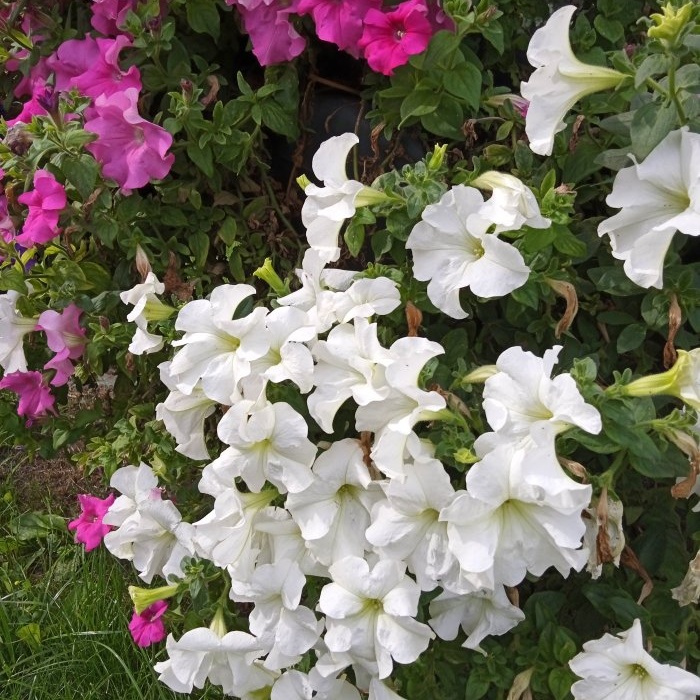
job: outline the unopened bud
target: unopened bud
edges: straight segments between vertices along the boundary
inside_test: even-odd
[[[150,263],[146,254],[142,247],[137,243],[135,262],[137,270],[141,277],[141,281],[144,282],[149,274],[152,270]]]
[[[171,584],[169,585],[148,589],[135,586],[129,586],[128,591],[137,614],[141,614],[148,607],[158,601],[168,599],[177,594],[180,588],[180,584]]]
[[[430,158],[428,162],[428,169],[434,171],[439,170],[443,164],[447,146],[447,144],[442,145],[436,145],[433,153]]]
[[[691,19],[693,11],[693,2],[689,2],[679,8],[676,8],[668,2],[662,9],[662,14],[656,13],[650,15],[651,20],[654,22],[655,26],[649,28],[647,33],[650,38],[658,39],[670,47],[677,45]]]
[[[300,175],[300,176],[296,178],[296,181],[299,186],[302,190],[305,190],[308,186],[308,185],[312,184],[308,177],[305,175]]]
[[[461,382],[462,385],[467,384],[473,384],[484,383],[489,378],[494,375],[499,371],[497,365],[486,365],[479,367],[462,377]]]

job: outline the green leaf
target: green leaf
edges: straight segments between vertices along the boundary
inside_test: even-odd
[[[675,105],[671,103],[667,104],[649,103],[639,108],[634,115],[631,126],[631,138],[633,151],[637,158],[644,159],[677,125],[678,117]]]
[[[438,136],[442,136],[456,140],[463,140],[464,138],[461,128],[464,121],[464,112],[460,103],[447,95],[443,95],[437,110],[421,117],[421,124],[428,131]]]
[[[441,95],[440,91],[431,87],[425,87],[423,88],[418,88],[410,94],[407,97],[403,102],[400,109],[401,122],[399,128],[409,118],[415,116],[417,117],[429,114],[436,110],[440,102]]]
[[[188,23],[195,32],[208,34],[217,40],[220,32],[220,18],[215,0],[188,0],[186,4],[186,13]]]
[[[553,241],[554,247],[560,252],[572,258],[580,258],[585,256],[587,252],[587,247],[585,243],[579,239],[565,226],[554,224],[551,226],[556,232],[556,236]]]
[[[19,540],[24,541],[34,539],[47,537],[50,532],[63,532],[65,529],[65,521],[60,516],[30,512],[17,516],[10,524],[9,529]]]
[[[363,224],[356,222],[351,222],[347,227],[344,233],[344,240],[352,257],[357,257],[361,251],[365,238],[365,228]]]
[[[443,86],[450,94],[461,99],[465,104],[475,110],[479,107],[481,99],[481,94],[482,74],[475,66],[467,62],[465,62],[443,73]]]
[[[601,15],[597,15],[594,20],[594,27],[599,34],[614,44],[624,37],[624,27],[620,21],[609,19]]]
[[[485,696],[492,684],[488,681],[478,677],[472,672],[468,679],[465,690],[465,700],[479,700]]]
[[[209,177],[213,177],[214,171],[212,152],[210,147],[200,148],[196,143],[188,143],[187,148],[187,155],[203,173]]]
[[[570,696],[570,690],[575,678],[574,673],[563,667],[561,668],[555,668],[550,671],[547,681],[550,692],[555,700],[564,700]]]
[[[637,323],[624,328],[618,337],[616,347],[619,354],[628,352],[637,348],[643,343],[646,336],[646,325]]]
[[[645,58],[635,73],[635,88],[639,88],[646,80],[646,79],[655,75],[664,74],[668,72],[672,61],[671,57],[664,54],[651,54]]]
[[[296,139],[298,135],[298,129],[295,116],[285,109],[276,101],[272,99],[268,99],[261,102],[262,120],[264,125],[276,133],[286,136],[291,140]]]
[[[523,249],[528,253],[534,253],[547,247],[554,241],[558,234],[552,226],[546,229],[529,229],[522,240]]]
[[[31,622],[22,626],[23,627],[18,628],[16,632],[17,638],[26,643],[33,651],[37,651],[41,645],[41,633],[39,624],[35,622]]]
[[[222,222],[218,232],[218,235],[227,246],[233,246],[237,240],[238,226],[236,221],[233,217],[227,216]]]
[[[76,189],[83,199],[87,199],[94,191],[99,169],[99,166],[93,157],[87,154],[82,154],[78,159],[67,157],[62,164],[62,170],[67,179]]]
[[[187,241],[189,247],[195,259],[195,264],[198,269],[202,269],[205,265],[208,254],[210,242],[209,237],[206,233],[199,231],[189,234]]]

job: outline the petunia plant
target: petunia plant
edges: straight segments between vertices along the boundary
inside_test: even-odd
[[[584,10],[532,0],[475,4],[467,0],[385,2],[76,0],[42,11],[15,1],[0,9],[5,120],[1,122],[0,410],[9,439],[45,456],[80,440],[76,461],[105,477],[105,497],[80,494],[81,515],[67,525],[88,551],[103,544],[112,555],[133,564],[131,634],[137,646],[161,645],[154,671],[165,686],[186,695],[211,684],[240,699],[572,698],[693,697],[699,689],[697,536],[700,451],[700,307],[696,237],[700,232],[700,11],[695,3],[599,2]]]

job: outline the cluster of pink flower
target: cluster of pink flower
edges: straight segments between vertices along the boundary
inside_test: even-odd
[[[405,64],[411,56],[425,50],[434,32],[441,28],[452,29],[452,22],[439,8],[439,4],[428,0],[407,0],[387,9],[382,7],[382,0],[290,0],[226,0],[227,4],[237,6],[246,31],[250,37],[254,53],[263,66],[289,60],[299,55],[305,47],[305,40],[295,29],[290,19],[291,14],[309,15],[313,18],[318,38],[336,45],[356,58],[364,57],[374,71],[390,76],[397,67]]]
[[[16,309],[16,301],[19,296],[15,291],[0,295],[0,323],[6,329],[0,337],[0,364],[6,372],[0,383],[0,388],[9,390],[19,395],[18,415],[27,417],[27,425],[31,425],[35,419],[52,411],[55,400],[48,385],[62,386],[67,383],[74,370],[73,362],[82,356],[85,346],[85,332],[79,322],[82,310],[72,303],[60,312],[49,309],[34,318],[23,318]],[[28,371],[22,347],[23,335],[33,331],[43,331],[46,336],[47,345],[54,355],[44,366],[44,370],[54,372],[50,380],[38,371]]]
[[[103,175],[115,181],[125,195],[155,179],[162,179],[167,175],[174,161],[174,155],[166,153],[172,144],[172,137],[166,130],[140,117],[137,104],[141,86],[140,70],[134,65],[124,72],[118,63],[122,51],[131,47],[131,38],[118,31],[128,12],[139,0],[94,0],[92,21],[94,28],[105,34],[118,34],[113,38],[95,38],[88,36],[63,42],[54,53],[39,60],[18,85],[15,94],[19,96],[29,96],[20,114],[7,124],[26,123],[34,116],[50,113],[55,106],[56,94],[74,89],[93,100],[85,112],[84,128],[96,135],[96,139],[87,146],[87,150],[101,163]],[[26,236],[24,245],[46,242],[48,233],[44,227],[42,240]],[[18,65],[24,57],[18,54],[15,59]],[[38,31],[29,24],[29,31]],[[54,226],[54,236],[59,232]]]

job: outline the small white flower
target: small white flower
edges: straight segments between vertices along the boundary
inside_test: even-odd
[[[489,171],[482,174],[471,182],[472,186],[492,191],[491,196],[480,209],[480,216],[495,224],[495,233],[506,231],[518,231],[524,226],[541,229],[548,229],[551,225],[551,220],[541,215],[538,203],[533,192],[520,180],[512,175],[493,171]]]
[[[264,321],[268,309],[256,308],[244,318],[233,319],[234,314],[244,300],[256,292],[252,286],[242,285],[222,285],[214,289],[209,300],[194,300],[185,305],[180,311],[175,324],[176,329],[184,332],[183,337],[171,344],[182,347],[175,355],[170,366],[170,374],[175,378],[177,390],[189,395],[201,380],[201,390],[211,399],[225,405],[231,405],[239,396],[239,381],[251,373],[250,362],[264,356],[270,345]]]
[[[521,95],[529,101],[526,117],[526,133],[530,141],[531,150],[540,155],[550,155],[553,148],[554,135],[565,128],[564,117],[578,100],[589,94],[617,86],[627,76],[612,69],[583,63],[576,58],[572,51],[569,40],[569,25],[576,8],[571,4],[554,12],[545,25],[534,33],[527,49],[527,59],[536,69],[528,81],[521,83]]]
[[[371,568],[367,561],[358,557],[347,557],[332,565],[329,570],[333,581],[322,589],[318,607],[326,616],[327,631],[324,638],[328,649],[334,653],[347,653],[355,663],[381,679],[389,676],[393,667],[392,659],[400,663],[412,663],[426,648],[434,635],[430,628],[414,619],[417,612],[420,589],[405,573],[405,564],[394,560],[380,560]]]
[[[693,236],[700,236],[700,134],[689,132],[687,128],[670,132],[649,154],[643,162],[620,170],[615,177],[612,192],[605,200],[609,206],[622,209],[619,213],[601,222],[598,228],[598,235],[609,235],[614,258],[624,260],[624,271],[633,282],[643,287],[663,288],[664,258],[676,231]]]
[[[148,354],[156,352],[162,348],[164,343],[163,337],[149,332],[147,328],[148,321],[163,320],[169,318],[175,310],[159,300],[158,295],[163,294],[165,290],[165,285],[159,281],[153,272],[149,271],[144,282],[136,285],[129,290],[120,293],[120,298],[123,303],[135,306],[127,316],[127,320],[136,324],[137,328],[128,349],[133,355]]]
[[[306,581],[297,563],[290,560],[282,560],[274,564],[267,564],[257,567],[249,581],[232,580],[229,598],[236,602],[253,602],[255,606],[249,617],[249,629],[269,651],[263,666],[269,669],[278,670],[296,664],[301,659],[301,655],[311,648],[319,638],[324,625],[310,609],[299,604]]]
[[[312,169],[317,178],[323,181],[324,186],[320,187],[311,183],[305,186],[306,199],[302,208],[302,222],[307,229],[307,239],[312,249],[316,251],[325,262],[335,261],[339,258],[338,235],[343,222],[354,215],[356,207],[385,199],[384,194],[347,177],[345,164],[349,152],[360,140],[354,133],[347,133],[332,137],[322,143],[312,159]]]
[[[16,307],[17,302],[21,295],[15,291],[11,290],[0,295],[0,365],[7,374],[19,371],[27,372],[27,365],[23,347],[23,339],[25,335],[36,329],[38,318],[26,318],[21,315]]]
[[[251,685],[251,676],[260,676],[264,678],[270,674],[260,672],[253,662],[264,653],[259,641],[251,635],[241,631],[233,631],[220,636],[212,629],[201,627],[187,631],[177,642],[170,633],[165,643],[169,659],[154,665],[160,681],[176,692],[191,693],[194,687],[202,689],[206,680],[223,687],[224,693],[240,697],[243,693],[246,685]]]
[[[662,700],[694,700],[700,693],[700,678],[693,674],[680,668],[658,662],[645,651],[640,620],[636,618],[631,628],[614,636],[607,633],[600,639],[587,642],[583,645],[583,650],[568,663],[574,673],[583,679],[574,683],[571,690],[575,700]]]
[[[485,381],[483,396],[483,405],[489,424],[493,430],[516,437],[523,437],[547,425],[559,433],[574,425],[597,435],[602,429],[601,416],[596,408],[586,403],[571,375],[565,372],[551,379],[551,373],[562,347],[556,345],[541,358],[515,345],[501,353],[496,364],[498,371]]]
[[[456,561],[449,549],[446,523],[439,521],[439,512],[453,500],[455,493],[447,473],[439,461],[424,453],[407,466],[405,480],[392,479],[381,484],[388,499],[377,502],[372,510],[372,525],[367,529],[366,537],[381,557],[407,561],[409,571],[414,573],[421,590],[428,591],[434,589],[439,579],[455,565]]]
[[[300,493],[289,493],[285,505],[300,528],[307,547],[320,562],[327,566],[340,559],[351,555],[360,557],[370,548],[365,537],[365,532],[370,522],[370,511],[375,502],[383,497],[378,484],[374,483],[363,460],[364,455],[358,441],[348,438],[335,443],[318,457],[313,467],[314,479],[310,486]]]
[[[429,609],[431,617],[429,623],[441,639],[452,640],[456,638],[460,626],[468,636],[462,647],[478,650],[481,642],[487,636],[504,634],[525,619],[524,613],[509,601],[502,586],[497,586],[493,591],[481,590],[465,594],[457,594],[445,591],[431,601]]]
[[[405,247],[413,252],[413,271],[416,279],[429,282],[427,289],[428,296],[436,307],[453,318],[461,319],[467,317],[459,302],[459,290],[468,286],[475,295],[487,298],[504,296],[525,284],[530,272],[518,249],[486,230],[494,223],[480,215],[484,202],[481,192],[472,187],[458,185],[444,194],[437,204],[427,206],[423,212],[422,219],[411,231]]]
[[[161,381],[171,390],[166,400],[156,405],[156,418],[163,421],[167,431],[173,436],[177,443],[176,451],[195,460],[209,459],[209,455],[204,436],[204,420],[215,411],[216,402],[207,397],[198,383],[188,395],[179,391],[176,387],[174,378],[170,374],[170,362],[164,362],[159,365]]]
[[[317,447],[307,438],[308,428],[306,421],[288,404],[281,402],[272,404],[242,400],[227,411],[217,426],[217,433],[220,440],[230,446],[208,467],[223,479],[232,482],[235,477],[241,477],[252,492],[260,492],[267,480],[276,486],[281,493],[302,491],[310,485],[313,480],[311,466],[316,455]]]

